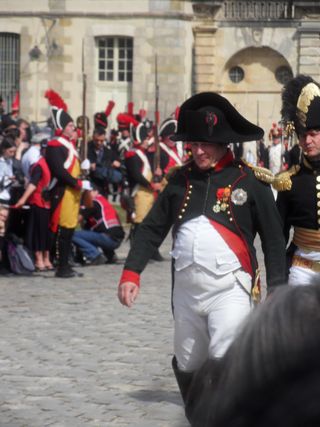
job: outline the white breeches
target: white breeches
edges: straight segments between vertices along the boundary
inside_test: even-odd
[[[305,268],[297,266],[292,266],[290,269],[289,273],[288,284],[291,285],[296,286],[303,285],[303,286],[312,284],[314,282],[320,283],[320,273],[312,270],[308,268]]]
[[[175,271],[175,277],[173,294],[174,316],[174,350],[179,369],[191,372],[201,367],[207,358],[218,358],[222,357],[234,338],[240,325],[252,308],[250,296],[232,273],[223,276],[219,276],[196,264],[179,271]]]

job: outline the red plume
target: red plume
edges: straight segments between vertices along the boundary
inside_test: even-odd
[[[19,91],[17,91],[13,100],[12,105],[12,111],[19,111],[20,105],[20,100]]]
[[[50,105],[53,106],[63,109],[65,111],[69,110],[68,109],[67,105],[58,93],[51,89],[49,89],[45,92],[44,97],[47,98]]]
[[[115,105],[115,102],[111,100],[110,100],[105,110],[105,115],[108,117],[111,113]]]
[[[140,109],[139,112],[139,116],[140,116],[142,120],[147,116],[147,111],[144,109]]]
[[[179,116],[180,110],[180,106],[177,106],[175,110],[174,117],[177,121]]]
[[[128,108],[127,106],[128,110],[128,114],[133,116],[133,112],[134,104],[133,102],[128,102]]]

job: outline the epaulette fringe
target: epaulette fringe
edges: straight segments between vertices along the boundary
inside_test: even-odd
[[[262,167],[255,166],[248,162],[247,162],[242,159],[243,163],[247,165],[254,173],[255,177],[259,180],[268,184],[273,184],[275,177],[271,171],[269,169]]]
[[[300,168],[300,166],[298,165],[294,165],[288,170],[280,173],[276,175],[273,184],[273,188],[278,191],[286,191],[290,190],[292,186],[292,182],[291,177],[295,175],[299,172]]]
[[[269,169],[261,167],[252,166],[252,169],[257,179],[259,179],[259,180],[269,184],[273,184],[275,178],[271,171]]]

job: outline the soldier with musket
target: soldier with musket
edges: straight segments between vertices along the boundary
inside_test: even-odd
[[[135,127],[131,128],[132,137],[135,147],[125,153],[125,163],[130,190],[134,205],[134,209],[130,219],[132,223],[131,237],[136,233],[138,228],[153,205],[156,197],[162,186],[160,181],[162,176],[162,169],[155,170],[154,165],[154,150],[149,151],[154,142],[153,130],[151,121],[150,122],[140,123]],[[154,178],[159,175],[160,180]]]
[[[89,181],[80,179],[81,171],[79,156],[74,138],[75,128],[74,122],[71,116],[61,108],[52,106],[51,111],[52,119],[55,130],[55,137],[49,141],[45,156],[52,178],[49,194],[50,194],[52,213],[50,223],[50,228],[52,232],[56,234],[56,259],[57,267],[55,275],[60,278],[70,278],[79,275],[76,271],[72,269],[69,262],[71,251],[72,237],[75,229],[78,224],[78,218],[81,196],[81,191],[91,189],[91,185]]]
[[[253,299],[259,296],[259,269],[253,242],[258,231],[264,250],[268,289],[285,283],[285,243],[283,238],[281,221],[270,186],[273,177],[270,171],[247,165],[241,161],[235,161],[229,143],[262,139],[263,130],[248,121],[223,97],[215,93],[205,92],[193,96],[182,104],[179,115],[177,133],[171,138],[191,144],[193,160],[179,168],[169,177],[168,184],[160,194],[151,210],[140,226],[128,255],[118,289],[118,296],[122,304],[131,307],[139,293],[140,275],[154,250],[162,243],[171,228],[173,233],[173,277],[174,349],[173,368],[186,408],[187,417],[192,421],[193,415],[192,409],[194,398],[189,392],[195,373],[209,357],[219,370],[219,361],[236,335],[238,327],[253,307]]]
[[[320,85],[309,76],[299,75],[287,83],[282,94],[282,107],[281,114],[289,132],[294,130],[298,138],[303,153],[300,163],[292,166],[289,170],[278,175],[275,180],[274,187],[278,190],[277,205],[284,224],[284,231],[287,243],[290,239],[290,230],[293,226],[293,237],[288,248],[289,274],[289,285],[305,285],[310,283],[315,279],[319,280],[320,276]]]

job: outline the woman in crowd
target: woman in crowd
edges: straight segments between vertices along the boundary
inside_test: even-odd
[[[30,173],[30,181],[26,188],[25,192],[15,205],[15,208],[20,208],[27,203],[30,205],[30,214],[28,219],[28,223],[26,239],[26,245],[30,250],[34,252],[35,260],[35,266],[37,271],[41,271],[54,270],[50,258],[50,252],[52,241],[52,235],[49,229],[50,208],[51,206],[49,199],[46,195],[48,192],[48,188],[51,178],[51,174],[45,159],[43,156],[47,145],[47,138],[41,141],[41,153],[42,155],[38,161],[32,165]]]

